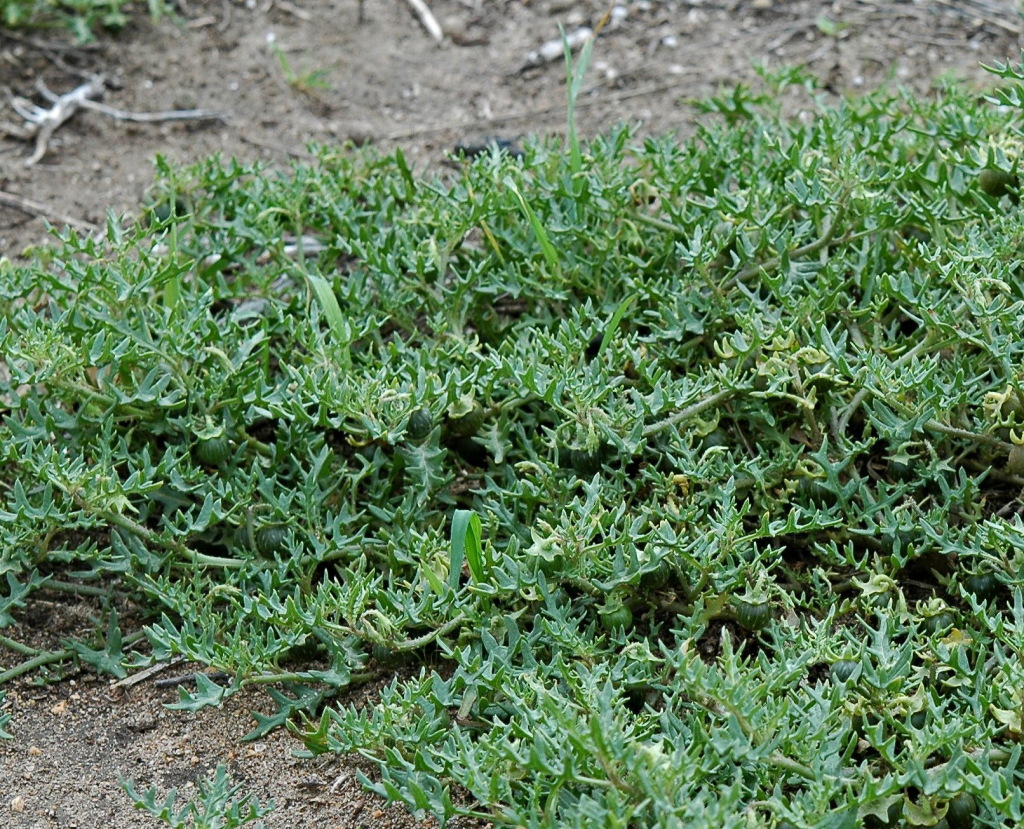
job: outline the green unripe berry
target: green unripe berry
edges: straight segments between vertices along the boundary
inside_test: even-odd
[[[255,532],[255,546],[258,552],[268,557],[285,550],[287,538],[287,527],[280,524],[270,524],[262,527]]]
[[[222,435],[206,439],[200,439],[196,444],[196,457],[204,464],[210,466],[220,466],[227,461],[231,453],[231,446],[227,435]]]
[[[926,617],[924,621],[924,627],[927,633],[932,634],[937,634],[946,631],[954,625],[955,621],[954,615],[948,611],[945,611]]]
[[[475,403],[470,411],[456,417],[449,415],[448,424],[448,433],[450,437],[457,438],[470,437],[476,434],[482,426],[485,419],[485,411],[482,405]]]
[[[971,829],[974,825],[978,809],[976,798],[968,792],[961,792],[949,801],[946,818],[951,829]]]
[[[425,408],[421,408],[414,411],[409,418],[406,430],[406,434],[411,441],[419,443],[428,437],[433,428],[433,419],[429,410]]]
[[[595,474],[601,471],[603,459],[603,453],[600,449],[593,451],[588,451],[584,449],[569,449],[569,461],[571,466],[578,476],[582,478],[590,478]]]
[[[1015,475],[1024,475],[1024,446],[1014,445],[1010,450],[1007,457],[1005,468],[1008,473]]]
[[[1004,170],[987,168],[982,170],[978,176],[979,187],[986,194],[995,198],[999,198],[1007,193],[1009,188],[1017,186],[1016,178]]]
[[[845,682],[850,680],[854,675],[859,664],[856,660],[843,659],[838,661],[831,666],[830,673],[831,677],[839,682]]]
[[[736,618],[740,625],[751,631],[758,631],[767,627],[773,616],[771,604],[767,602],[752,603],[741,600],[734,600],[734,606]]]
[[[625,630],[632,626],[633,616],[632,612],[628,606],[624,604],[608,605],[599,609],[599,614],[602,625],[610,632],[620,628]]]
[[[980,602],[985,602],[990,600],[995,597],[999,589],[1000,584],[998,579],[994,573],[981,573],[977,574],[971,574],[964,578],[962,583],[966,591],[971,594]]]

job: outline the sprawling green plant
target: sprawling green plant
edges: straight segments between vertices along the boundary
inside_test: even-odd
[[[949,89],[934,103],[883,93],[833,108],[819,105],[811,81],[792,73],[760,96],[743,87],[706,102],[707,121],[692,140],[635,139],[623,128],[574,152],[537,142],[520,161],[494,151],[447,182],[415,176],[400,152],[384,158],[329,149],[284,175],[215,159],[184,171],[161,165],[161,198],[137,226],[111,222],[103,240],[67,235],[33,264],[0,271],[2,570],[0,625],[16,628],[19,610],[38,590],[86,591],[108,608],[94,640],[42,655],[6,637],[29,658],[3,677],[73,659],[112,673],[181,654],[231,675],[179,693],[184,710],[217,704],[246,685],[265,684],[272,707],[249,736],[287,725],[312,753],[358,752],[381,765],[375,791],[442,819],[469,814],[512,826],[1020,826],[1024,528],[1018,513],[1024,474],[1023,222],[1017,203],[1021,73],[999,66],[1008,85],[991,104]],[[147,649],[127,658],[116,610],[131,603],[148,616]],[[773,108],[783,83],[804,84],[813,118],[787,122]],[[336,699],[359,683],[394,675],[373,706],[353,709]]]
[[[132,0],[0,0],[0,27],[15,28],[52,26],[57,23],[67,26],[81,43],[92,41],[97,30],[101,28],[110,31],[119,31],[127,25]],[[169,7],[161,0],[146,0],[149,13],[155,19],[167,13]]]
[[[0,739],[12,739],[12,735],[7,732],[5,728],[9,723],[12,715],[5,713],[0,715]],[[0,691],[0,706],[4,703],[6,695]]]
[[[165,823],[171,829],[235,829],[257,821],[272,811],[273,803],[262,807],[255,799],[248,795],[235,796],[239,794],[242,785],[230,783],[226,766],[219,763],[212,778],[198,782],[198,797],[179,808],[175,806],[176,794],[173,790],[161,801],[154,786],[140,794],[131,781],[123,780],[123,786],[134,802],[135,808],[146,812]],[[256,823],[257,828],[263,824]]]

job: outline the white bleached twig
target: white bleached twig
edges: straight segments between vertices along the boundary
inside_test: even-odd
[[[25,119],[24,138],[35,138],[35,150],[25,162],[25,166],[33,166],[45,155],[51,135],[80,108],[91,109],[120,120],[146,123],[173,120],[224,119],[226,112],[200,109],[153,112],[131,112],[114,108],[100,102],[105,90],[103,75],[94,75],[89,81],[62,95],[57,95],[43,85],[39,85],[39,92],[53,104],[49,109],[45,109],[22,97],[14,97],[11,101],[12,108]]]
[[[423,0],[406,0],[410,7],[415,11],[424,27],[435,41],[439,43],[443,41],[444,35],[442,28],[434,16],[429,8]]]
[[[26,121],[26,130],[30,138],[34,134],[36,142],[34,152],[25,162],[25,166],[32,166],[40,160],[47,150],[49,140],[55,130],[71,117],[85,101],[101,97],[105,90],[103,76],[97,75],[69,92],[60,96],[47,95],[54,103],[49,110],[37,106],[27,99],[18,97],[12,98],[11,105]]]
[[[65,214],[39,202],[0,189],[0,204],[14,208],[30,215],[42,216],[51,221],[69,225],[87,232],[94,232],[99,229],[95,224]]]
[[[149,123],[176,120],[207,120],[224,119],[227,115],[227,111],[199,109],[146,112],[133,112],[122,110],[97,102],[89,100],[82,103],[81,107],[97,111],[119,120],[142,123]]]

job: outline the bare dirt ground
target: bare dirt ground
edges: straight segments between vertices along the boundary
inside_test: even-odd
[[[136,211],[151,179],[155,154],[184,162],[214,153],[277,164],[304,157],[307,143],[373,142],[385,150],[399,145],[420,169],[441,164],[454,145],[489,138],[563,132],[565,65],[560,59],[532,67],[527,56],[559,32],[596,24],[608,7],[603,0],[429,0],[447,35],[439,47],[402,0],[370,0],[360,21],[358,0],[181,0],[178,17],[152,22],[138,15],[126,31],[84,48],[54,33],[0,33],[0,255],[14,256],[48,239],[45,223],[72,220],[85,228],[103,225],[108,209],[116,215]],[[621,121],[639,124],[645,133],[691,132],[697,114],[687,103],[737,82],[756,84],[754,61],[770,66],[805,65],[837,96],[895,82],[930,95],[948,78],[981,88],[991,81],[979,64],[1021,57],[1022,27],[1016,0],[851,0],[844,2],[765,0],[624,0],[594,49],[594,63],[577,110],[581,132],[594,135]],[[177,785],[181,802],[194,795],[196,783],[221,761],[261,801],[272,797],[279,807],[266,821],[267,828],[430,826],[362,791],[355,778],[358,764],[342,759],[299,760],[291,755],[301,745],[281,731],[255,743],[238,742],[254,725],[249,712],[268,708],[266,698],[254,692],[233,698],[222,709],[190,714],[165,709],[177,693],[148,681],[123,690],[85,673],[51,684],[13,683],[2,712],[12,714],[13,741],[0,741],[0,825],[14,829],[155,827],[162,824],[133,811],[117,780],[122,776],[164,792]],[[24,166],[34,147],[14,135],[21,120],[8,104],[16,94],[42,102],[36,83],[63,94],[97,71],[106,74],[107,105],[134,112],[195,108],[229,111],[222,121],[130,123],[96,112],[80,112],[55,132],[40,163]],[[83,627],[91,608],[50,595],[36,600],[9,635],[51,648]],[[0,647],[0,671],[23,658]],[[372,705],[372,686],[360,698]]]

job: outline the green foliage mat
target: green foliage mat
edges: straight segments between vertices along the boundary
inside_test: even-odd
[[[64,24],[81,43],[94,41],[96,31],[119,32],[128,25],[133,4],[131,0],[0,0],[0,26],[12,29],[31,28],[51,28],[57,24]],[[160,0],[146,0],[145,4],[152,19],[157,19],[171,12],[171,6]]]
[[[184,171],[162,166],[157,198],[142,222],[91,241],[70,235],[31,264],[0,270],[1,624],[16,636],[19,611],[36,591],[55,588],[111,597],[94,641],[70,643],[62,657],[114,673],[179,654],[226,672],[232,680],[181,691],[182,709],[217,704],[243,686],[264,683],[275,706],[249,736],[287,725],[315,752],[358,752],[381,763],[379,792],[443,819],[462,813],[527,827],[1020,826],[1024,537],[1019,498],[1024,479],[1024,224],[1016,200],[1020,78],[1003,68],[1009,86],[989,103],[949,89],[934,103],[886,94],[832,108],[818,105],[810,82],[793,74],[762,98],[742,88],[705,103],[706,124],[691,141],[633,139],[625,128],[576,152],[534,143],[520,161],[494,151],[444,181],[416,176],[403,159],[329,150],[284,176],[215,160]],[[129,653],[117,619],[131,603],[149,618],[145,653]],[[787,81],[806,86],[809,118],[786,122],[773,109]],[[398,677],[365,709],[343,704],[346,690],[394,672]]]

